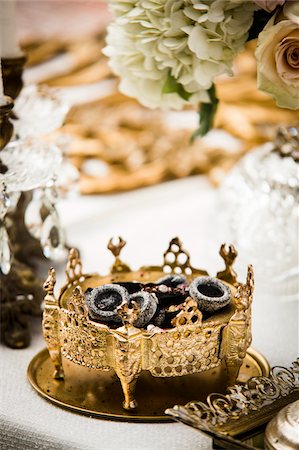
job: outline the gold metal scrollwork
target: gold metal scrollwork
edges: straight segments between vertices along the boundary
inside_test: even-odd
[[[49,269],[48,277],[44,284],[44,290],[46,291],[45,302],[45,307],[43,317],[43,334],[52,360],[55,368],[53,377],[59,379],[64,377],[63,372],[61,358],[61,354],[59,336],[59,305],[54,295],[54,289],[56,281],[55,272],[56,271],[52,268]]]
[[[85,318],[89,317],[88,316],[88,312],[85,301],[83,292],[81,287],[80,286],[76,286],[71,297],[67,300],[67,304],[68,310],[73,311],[79,316],[83,316]]]
[[[44,283],[43,288],[46,293],[44,300],[46,304],[56,304],[57,302],[54,295],[54,289],[56,282],[56,276],[54,268],[51,267],[48,272],[48,276],[45,282]]]
[[[269,417],[269,410],[273,415],[292,400],[299,397],[298,358],[290,368],[278,367],[272,367],[269,377],[262,376],[251,378],[246,384],[236,384],[228,389],[228,393],[226,395],[215,393],[209,395],[206,403],[200,402],[190,402],[184,406],[175,406],[165,412],[177,420],[192,426],[197,429],[205,431],[208,430],[215,436],[219,436],[221,432],[221,437],[230,436],[232,432],[238,434],[244,432],[251,422],[256,420],[255,415],[261,419],[263,413],[265,418]]]
[[[188,252],[184,249],[181,241],[177,236],[171,240],[167,249],[163,255],[164,261],[163,268],[165,272],[170,272],[180,274],[180,273],[191,276],[195,269],[191,265],[190,260],[190,256]],[[196,269],[196,275],[207,275],[208,273],[204,271]]]
[[[238,254],[236,249],[235,248],[232,244],[227,246],[226,244],[222,244],[220,248],[219,255],[223,258],[225,265],[225,270],[217,273],[217,278],[218,278],[227,282],[233,285],[237,285],[238,284],[237,279],[237,275],[235,271],[232,266]]]
[[[69,253],[68,260],[66,267],[66,271],[65,271],[68,283],[72,283],[75,281],[80,279],[82,275],[82,264],[79,253],[78,249],[74,248],[72,248]]]
[[[190,297],[189,296],[184,304],[183,309],[179,313],[171,322],[174,327],[178,327],[188,325],[193,325],[200,326],[202,322],[202,314],[198,309],[198,305],[196,301]]]
[[[120,316],[125,327],[132,326],[137,319],[140,313],[140,307],[137,303],[133,301],[131,306],[129,305],[127,301],[123,301],[120,306],[117,307],[117,312],[119,316]]]
[[[108,243],[107,247],[111,252],[115,258],[115,262],[111,268],[111,273],[116,273],[129,272],[131,271],[130,267],[121,260],[119,254],[120,256],[121,251],[126,244],[126,241],[121,237],[118,238],[118,243],[116,244],[113,243],[113,238],[110,239]]]

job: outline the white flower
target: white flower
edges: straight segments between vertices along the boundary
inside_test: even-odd
[[[115,21],[108,27],[107,45],[104,51],[110,58],[110,67],[121,77],[120,89],[123,93],[136,98],[143,104],[151,108],[159,107],[179,109],[186,104],[209,101],[208,90],[217,76],[221,74],[232,74],[232,62],[236,53],[242,49],[247,38],[247,33],[253,21],[254,4],[250,2],[238,3],[228,0],[111,0],[110,4],[115,15]]]

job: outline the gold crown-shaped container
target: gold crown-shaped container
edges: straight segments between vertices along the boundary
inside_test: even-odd
[[[66,363],[72,362],[86,369],[97,369],[101,371],[114,370],[120,380],[124,396],[123,407],[128,410],[136,408],[137,404],[134,395],[136,382],[141,371],[149,371],[153,377],[176,377],[204,372],[209,374],[219,366],[227,386],[234,384],[251,340],[251,306],[254,282],[252,266],[248,267],[246,284],[239,283],[232,265],[238,253],[233,246],[221,245],[220,252],[225,264],[225,269],[217,273],[217,279],[228,285],[232,293],[232,298],[229,305],[205,318],[199,309],[196,301],[188,297],[177,315],[173,320],[171,328],[163,329],[154,326],[143,329],[133,327],[136,320],[137,304],[133,307],[124,300],[117,310],[122,320],[122,326],[115,328],[91,320],[84,296],[86,289],[112,283],[134,281],[146,283],[156,281],[167,273],[184,274],[191,282],[194,278],[209,275],[206,271],[191,267],[189,254],[184,250],[179,238],[172,239],[164,255],[163,265],[142,267],[137,271],[132,271],[127,264],[122,262],[119,255],[126,242],[120,238],[117,245],[110,240],[108,247],[116,258],[109,275],[84,274],[78,252],[74,249],[70,250],[66,271],[67,283],[61,289],[57,298],[54,294],[55,276],[55,269],[50,269],[44,288],[46,292],[43,322],[43,333],[53,363],[55,367],[54,378],[63,378],[68,376]]]

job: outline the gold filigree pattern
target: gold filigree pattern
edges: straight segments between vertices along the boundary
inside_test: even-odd
[[[46,291],[46,295],[44,300],[45,304],[44,309],[42,326],[44,339],[45,339],[50,355],[55,367],[54,375],[53,376],[58,379],[63,378],[63,373],[61,357],[61,353],[59,335],[59,304],[57,300],[54,295],[54,290],[56,279],[55,271],[53,268],[49,268],[48,277],[44,284],[44,290]]]
[[[148,358],[148,366],[146,367],[155,377],[169,377],[202,372],[216,367],[220,362],[219,354],[220,342],[220,335],[223,325],[211,324],[207,326],[188,325],[181,327],[170,333],[159,333],[152,337],[150,347]]]
[[[83,320],[87,320],[88,318],[88,309],[86,305],[83,292],[81,287],[77,285],[73,291],[73,292],[72,296],[67,299],[67,310],[71,312],[74,312],[77,316],[82,318]]]
[[[65,271],[68,284],[70,285],[81,278],[83,276],[82,271],[82,264],[79,253],[78,249],[74,248],[72,248],[69,253],[68,260],[66,267],[66,271]]]
[[[131,306],[129,305],[127,301],[123,301],[120,306],[117,307],[117,312],[121,319],[125,327],[132,326],[137,319],[139,315],[140,311],[140,306],[134,301]]]
[[[179,313],[174,319],[172,319],[171,323],[174,327],[178,327],[186,325],[193,325],[200,326],[202,322],[202,318],[203,316],[201,312],[199,311],[197,302],[193,299],[189,296],[183,306],[183,308]]]
[[[77,316],[76,312],[61,310],[60,319],[61,317],[62,327],[60,337],[61,352],[63,356],[77,364],[91,368],[106,370],[110,370],[111,366],[109,365],[107,352],[108,344],[108,332],[104,329],[99,329],[96,325],[91,322],[86,322],[83,317]]]
[[[228,389],[227,395],[218,394],[214,393],[209,395],[206,403],[202,402],[193,401],[184,406],[179,406],[166,410],[166,414],[170,415],[177,420],[192,426],[196,428],[210,433],[214,436],[234,436],[245,431],[249,423],[261,424],[268,421],[280,409],[291,401],[299,398],[299,359],[297,359],[289,369],[278,366],[272,368],[269,377],[264,376],[251,378],[248,382],[242,385],[235,385]]]
[[[172,273],[185,273],[191,280],[193,276],[206,275],[207,272],[191,267],[189,254],[183,249],[182,244],[178,238],[173,239],[164,255],[164,262],[162,266],[144,267],[137,272],[132,272],[118,257],[126,242],[120,237],[117,245],[109,241],[108,247],[115,256],[115,263],[112,269],[112,276],[104,278],[97,275],[84,275],[78,251],[73,248],[70,252],[66,272],[68,284],[60,291],[60,296],[57,300],[54,295],[55,273],[52,268],[49,272],[49,276],[44,286],[46,291],[43,328],[46,342],[55,367],[55,377],[63,377],[61,356],[83,367],[102,370],[114,369],[120,380],[125,398],[124,405],[125,409],[132,409],[136,407],[134,392],[136,382],[141,370],[149,370],[154,377],[172,377],[209,371],[222,363],[226,364],[229,385],[234,383],[250,342],[251,306],[254,281],[252,267],[248,268],[246,284],[237,283],[237,291],[229,307],[223,312],[205,320],[195,300],[188,298],[177,315],[172,321],[173,328],[150,327],[146,329],[138,329],[134,327],[139,308],[138,304],[123,302],[118,309],[123,325],[115,329],[94,321],[89,316],[83,291],[94,283],[101,284],[101,279],[112,282],[116,279],[123,281],[142,280],[147,270],[150,275],[148,281],[156,281],[166,269],[167,263]],[[221,250],[226,259],[226,271],[233,277],[231,265],[236,253],[233,247]],[[236,290],[231,285],[232,293]],[[63,294],[63,302],[60,303]]]
[[[94,368],[104,370],[108,370],[111,368],[108,362],[107,352],[108,342],[108,332],[106,328],[98,326],[88,318],[88,311],[86,306],[82,289],[78,286],[76,286],[71,297],[67,301],[67,309],[61,309],[60,314],[61,325],[60,336],[60,342],[62,355],[68,359],[76,363],[90,368]]]
[[[191,266],[189,253],[183,249],[182,243],[178,237],[176,237],[171,240],[167,249],[163,254],[164,262],[163,269],[165,272],[169,272],[178,274],[182,273],[190,276],[194,272],[194,268]],[[207,275],[209,274],[205,271],[196,269],[196,274]]]

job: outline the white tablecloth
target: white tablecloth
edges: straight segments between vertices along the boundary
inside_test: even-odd
[[[217,193],[204,177],[194,177],[129,193],[108,196],[80,197],[63,201],[60,205],[61,214],[67,231],[70,244],[80,248],[85,272],[98,271],[105,275],[114,260],[106,248],[109,237],[121,235],[128,242],[122,254],[123,259],[135,268],[147,263],[159,265],[162,261],[162,255],[172,237],[179,236],[190,253],[193,265],[205,268],[213,275],[224,266],[218,254],[220,239],[217,229],[221,229],[218,211]],[[64,449],[125,450],[157,450],[161,449],[182,450],[211,449],[211,441],[201,433],[181,424],[139,424],[115,422],[84,417],[61,409],[47,402],[32,389],[26,377],[26,369],[32,357],[45,346],[40,334],[40,324],[36,319],[33,324],[33,338],[31,347],[24,350],[12,350],[1,346],[0,373],[0,392],[1,396],[0,415],[0,441],[2,450]],[[257,284],[253,309],[253,346],[264,354],[271,364],[289,365],[298,355],[298,306],[296,302],[288,302],[262,293],[262,286]],[[57,267],[58,287],[64,279],[63,266]],[[245,271],[246,254],[238,262],[244,277]]]

